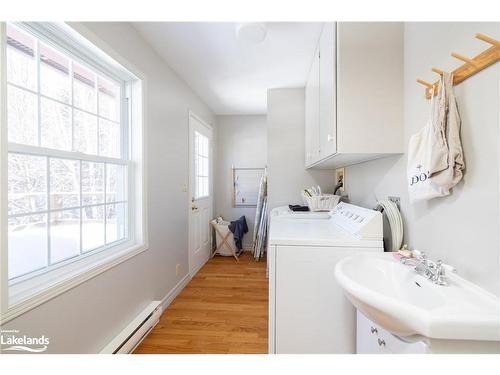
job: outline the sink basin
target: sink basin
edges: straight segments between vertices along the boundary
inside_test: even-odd
[[[338,263],[335,269],[335,276],[351,303],[368,318],[399,337],[425,336],[432,339],[494,341],[500,341],[500,299],[453,273],[447,273],[449,285],[440,287],[415,272],[412,267],[401,264],[393,253],[383,253],[381,254],[358,254],[345,258]]]

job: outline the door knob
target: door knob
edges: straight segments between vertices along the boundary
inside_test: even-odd
[[[192,206],[192,210],[194,211],[199,209],[198,208],[197,206],[193,204]]]

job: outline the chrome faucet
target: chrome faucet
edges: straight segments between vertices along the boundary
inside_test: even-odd
[[[401,263],[406,265],[413,266],[414,270],[419,274],[436,284],[444,286],[448,285],[448,281],[446,275],[446,268],[450,269],[454,272],[456,272],[454,268],[446,265],[440,260],[436,262],[429,260],[424,252],[421,252],[418,256],[414,258],[406,257],[401,257]]]

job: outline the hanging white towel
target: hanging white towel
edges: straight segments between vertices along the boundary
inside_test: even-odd
[[[425,200],[450,194],[450,189],[458,183],[462,178],[464,166],[462,148],[460,138],[460,118],[452,86],[452,76],[446,73],[441,76],[438,95],[431,100],[430,118],[424,128],[410,138],[408,150],[408,168],[407,166],[409,196],[412,203],[419,200]]]
[[[465,166],[463,152],[460,135],[461,121],[453,88],[453,75],[445,73],[441,82],[444,88],[443,93],[446,105],[445,111],[439,111],[442,117],[441,124],[441,132],[444,134],[447,148],[447,168],[439,171],[435,171],[431,176],[431,180],[436,184],[447,190],[449,195],[451,189],[462,179]]]

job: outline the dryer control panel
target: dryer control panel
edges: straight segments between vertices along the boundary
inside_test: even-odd
[[[382,214],[378,211],[365,208],[351,204],[340,202],[332,211],[331,215],[337,225],[338,225],[356,237],[363,240],[383,240]]]

